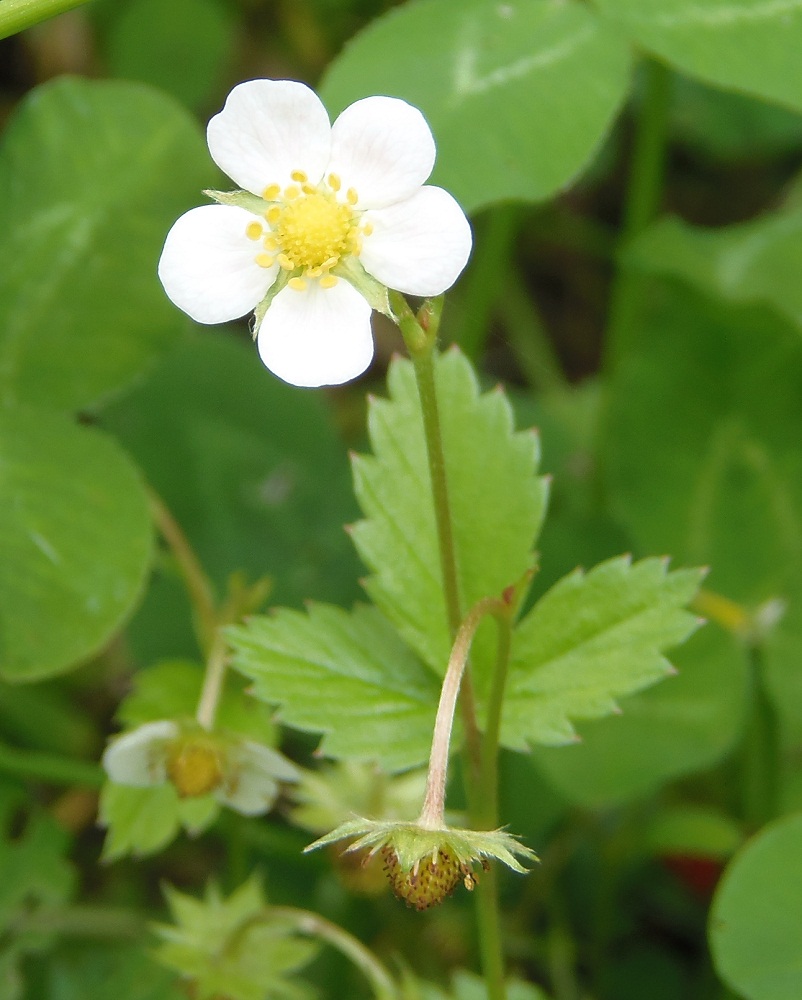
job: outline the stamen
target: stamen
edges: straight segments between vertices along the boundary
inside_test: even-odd
[[[266,253],[261,253],[255,256],[255,261],[260,267],[267,268],[273,267],[275,260],[274,256],[272,256]]]
[[[371,235],[374,230],[374,225],[370,222],[366,222],[362,228],[363,235],[367,237]]]
[[[319,283],[321,288],[331,288],[335,286],[338,282],[338,277],[330,274],[326,274],[320,279]]]
[[[288,279],[288,286],[294,290],[299,291],[304,291],[307,286],[307,282],[302,278],[298,276]]]
[[[293,262],[285,253],[278,254],[278,262],[281,267],[286,270],[293,270],[295,266]]]
[[[284,193],[285,200],[293,200],[299,197],[301,193],[301,191],[299,187],[295,185],[290,185],[285,188]]]
[[[273,235],[267,235],[263,241],[263,245],[265,249],[272,252],[276,252],[279,248],[278,242]]]
[[[274,201],[280,196],[281,189],[279,184],[271,184],[264,188],[262,195],[263,199],[267,201]]]
[[[328,182],[329,186],[333,191],[338,192],[341,187],[341,180],[339,176],[333,172],[328,175]]]
[[[358,201],[358,195],[356,190],[352,187],[347,190],[346,197],[347,201],[351,206],[355,206]]]
[[[263,228],[260,222],[252,221],[247,224],[245,231],[247,238],[254,241],[259,240],[263,234]]]
[[[291,172],[291,179],[301,184],[307,183],[308,179],[308,175],[304,172],[300,170],[296,170]]]
[[[265,214],[265,218],[268,223],[272,225],[276,225],[281,217],[281,208],[277,205],[273,205]]]

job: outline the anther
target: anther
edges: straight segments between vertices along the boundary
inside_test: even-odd
[[[247,238],[254,241],[259,240],[263,234],[263,228],[260,222],[252,221],[247,224],[245,231]]]
[[[266,253],[259,253],[255,258],[256,263],[261,267],[266,268],[271,268],[275,262],[274,256]]]
[[[303,278],[295,276],[297,277],[290,278],[287,284],[292,289],[298,291],[303,291],[307,288],[307,283]]]
[[[285,200],[293,200],[299,197],[301,193],[301,191],[299,187],[295,185],[288,185],[284,190],[284,196]]]
[[[352,187],[347,190],[346,194],[346,198],[349,204],[353,206],[357,205],[358,199],[358,195],[356,190]]]
[[[328,182],[329,186],[332,190],[336,192],[340,190],[341,186],[341,180],[339,176],[333,172],[328,175]]]
[[[372,223],[368,221],[362,228],[362,232],[365,237],[369,236],[373,233],[374,227]]]
[[[278,254],[278,262],[281,267],[286,270],[293,270],[295,266],[293,262],[285,253]]]
[[[308,175],[303,171],[299,170],[291,171],[291,179],[301,184],[307,183],[308,179]]]
[[[265,214],[265,218],[268,223],[272,225],[276,225],[281,217],[281,208],[277,205],[273,205]]]
[[[271,184],[264,188],[262,195],[263,199],[267,201],[274,201],[279,197],[281,189],[279,184]]]
[[[278,242],[273,235],[269,235],[264,237],[263,244],[264,248],[269,251],[274,252],[278,251]]]
[[[335,276],[330,274],[326,274],[321,278],[319,283],[321,288],[333,288],[337,283],[339,279]]]

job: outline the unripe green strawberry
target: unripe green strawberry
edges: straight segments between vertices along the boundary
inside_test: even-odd
[[[389,845],[385,845],[381,851],[385,864],[385,871],[394,893],[408,905],[420,911],[440,903],[453,892],[460,878],[464,878],[468,887],[473,888],[473,876],[469,868],[460,862],[450,853],[443,851],[438,852],[435,861],[431,856],[420,860],[410,869],[405,871],[400,865],[397,854]]]

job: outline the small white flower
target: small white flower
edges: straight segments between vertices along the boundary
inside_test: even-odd
[[[211,793],[220,803],[246,815],[257,815],[269,810],[278,795],[278,781],[295,782],[300,774],[293,764],[277,752],[263,745],[227,734],[210,733],[193,724],[181,725],[173,720],[161,720],[144,724],[114,739],[104,752],[102,763],[110,779],[118,784],[142,787],[172,782],[180,797],[190,798]]]
[[[371,307],[386,308],[386,288],[417,296],[436,296],[451,286],[465,266],[473,242],[468,221],[455,199],[441,188],[425,185],[435,161],[435,143],[422,113],[402,100],[379,96],[362,99],[344,110],[332,125],[316,93],[294,81],[253,80],[234,87],[222,111],[210,120],[206,136],[212,158],[244,191],[212,196],[223,203],[196,208],[179,218],[168,235],[159,265],[159,276],[170,299],[200,324],[222,323],[256,310],[255,336],[265,366],[287,382],[307,386],[343,383],[361,374],[372,360]]]

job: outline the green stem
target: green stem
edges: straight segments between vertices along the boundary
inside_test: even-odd
[[[227,650],[222,629],[217,630],[207,661],[203,684],[196,712],[196,720],[204,728],[209,731],[213,730],[218,705],[221,697],[227,666]]]
[[[779,810],[779,786],[780,764],[779,729],[776,709],[767,691],[762,650],[756,645],[749,650],[751,691],[751,696],[748,700],[749,712],[744,735],[742,754],[742,778],[743,814],[746,821],[752,828],[757,829],[775,817]]]
[[[362,972],[370,983],[377,1000],[399,1000],[399,992],[394,981],[384,966],[369,949],[358,940],[340,927],[315,913],[298,908],[278,906],[268,908],[262,915],[247,922],[247,926],[272,920],[288,921],[297,932],[323,940],[338,950],[353,962]]]
[[[22,778],[37,780],[59,785],[98,788],[103,785],[105,778],[103,770],[96,764],[72,759],[54,754],[13,748],[0,743],[0,772]]]
[[[151,512],[159,531],[171,550],[183,578],[195,614],[198,643],[205,654],[209,655],[215,643],[218,624],[218,619],[213,588],[199,560],[178,523],[163,501],[152,489],[147,489]]]
[[[658,212],[663,186],[671,91],[671,75],[669,70],[657,62],[649,61],[644,65],[644,94],[636,131],[619,245],[619,250],[650,223]],[[605,369],[609,370],[634,335],[638,317],[643,282],[641,276],[630,274],[620,267],[612,290],[605,349]]]
[[[11,36],[40,22],[82,5],[88,0],[3,0],[0,4],[0,39]]]
[[[501,719],[508,668],[512,634],[512,606],[504,602],[496,602],[501,609],[496,614],[498,633],[498,641],[496,661],[487,702],[487,715],[482,744],[482,756],[479,788],[480,792],[481,811],[474,819],[482,829],[494,829],[498,824],[498,762]]]

